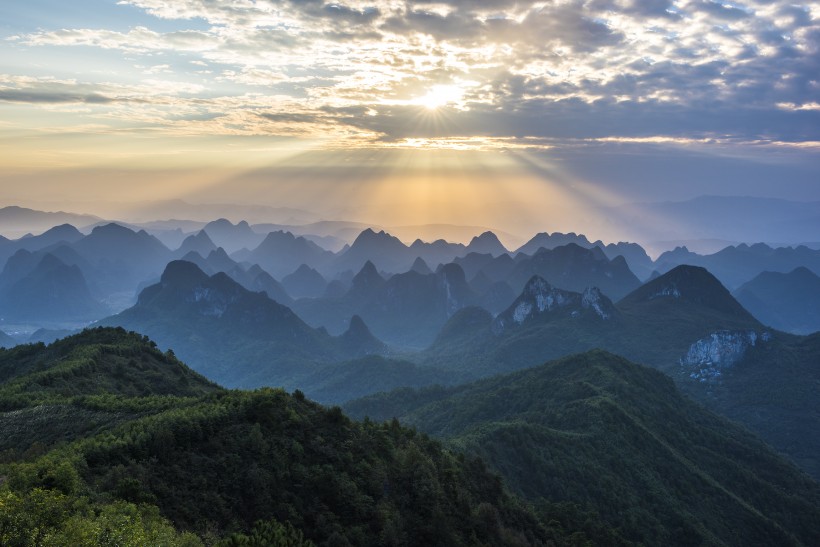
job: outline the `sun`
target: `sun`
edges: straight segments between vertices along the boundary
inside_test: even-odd
[[[429,90],[427,94],[418,99],[418,104],[430,110],[435,110],[446,105],[460,102],[464,95],[464,91],[461,87],[454,85],[435,85]]]

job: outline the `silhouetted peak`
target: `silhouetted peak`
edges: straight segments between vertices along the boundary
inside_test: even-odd
[[[67,268],[66,264],[56,256],[50,253],[46,253],[42,258],[38,264],[37,268],[41,270],[49,270],[61,268]]]
[[[348,328],[346,332],[347,336],[353,336],[358,337],[363,335],[366,336],[372,336],[372,334],[362,318],[358,315],[353,315],[350,320]]]
[[[417,257],[413,263],[410,269],[411,270],[419,273],[425,275],[432,273],[432,271],[427,264],[421,257]]]
[[[371,277],[374,276],[380,276],[377,269],[371,260],[367,260],[354,278],[354,279],[359,276]]]
[[[384,283],[384,279],[370,260],[367,260],[361,269],[353,278],[351,282],[352,290],[357,291],[369,290],[379,286]]]
[[[370,247],[375,245],[382,247],[386,245],[406,247],[399,239],[389,234],[383,230],[376,232],[371,228],[367,228],[361,232],[354,242],[351,248],[358,248],[364,246]]]
[[[205,259],[203,258],[199,252],[193,250],[186,253],[180,260],[183,261],[191,262],[196,264]]]
[[[818,277],[815,273],[804,266],[799,266],[787,274],[787,275],[798,278],[805,279],[817,279]]]
[[[201,230],[187,238],[192,240],[190,241],[195,241],[203,244],[209,244],[213,245],[214,244],[212,240],[205,230]]]
[[[211,227],[216,228],[230,228],[234,227],[232,222],[225,218],[220,218],[210,222],[206,225],[204,229]]]
[[[348,328],[340,337],[344,350],[355,356],[358,356],[382,353],[386,346],[377,338],[372,333],[360,316],[354,314],[350,319]]]
[[[716,310],[733,315],[751,318],[750,314],[744,309],[716,277],[703,267],[687,265],[680,265],[653,280],[646,283],[625,297],[622,302],[630,304],[655,300],[682,301],[694,303]]]
[[[449,263],[441,266],[437,271],[437,275],[444,278],[450,283],[466,284],[466,278],[465,273],[462,267],[455,263]]]
[[[206,281],[209,277],[195,264],[191,262],[180,260],[176,260],[168,263],[161,277],[161,284],[168,286],[185,287]]]
[[[482,253],[489,253],[495,255],[506,253],[506,249],[493,232],[488,231],[477,236],[473,237],[467,247],[470,251],[474,251]]]
[[[259,245],[258,249],[270,248],[283,245],[291,245],[297,238],[290,232],[280,230],[276,230],[268,233]]]
[[[56,238],[69,240],[81,238],[83,235],[77,228],[70,224],[62,224],[51,228],[39,236],[41,237]]]
[[[223,260],[231,260],[228,254],[222,247],[218,247],[210,252],[208,259],[209,261],[214,259]]]
[[[108,223],[110,224],[101,225],[96,227],[92,230],[91,235],[102,237],[100,236],[108,237],[127,236],[131,236],[135,234],[132,230],[117,223]]]
[[[318,272],[306,264],[302,263],[292,274],[299,275],[311,275]]]

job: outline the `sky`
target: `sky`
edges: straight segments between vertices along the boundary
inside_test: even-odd
[[[686,200],[701,195],[776,197],[797,201],[820,201],[820,2],[675,0],[604,0],[535,2],[503,0],[398,1],[134,0],[29,0],[0,3],[0,203],[109,215],[124,214],[128,203],[175,199],[196,203],[231,203],[290,207],[307,210],[319,217],[398,225],[444,223],[492,226],[518,234],[540,231],[583,231],[601,207],[641,202]]]

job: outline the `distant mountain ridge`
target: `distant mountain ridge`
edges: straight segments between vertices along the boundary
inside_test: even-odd
[[[740,303],[762,322],[775,328],[799,334],[808,334],[820,331],[820,276],[802,266],[787,273],[775,272],[763,272],[750,281],[742,285],[735,291],[734,295]]]
[[[7,206],[0,208],[0,232],[9,238],[18,238],[31,233],[41,233],[57,226],[67,224],[83,227],[91,225],[102,220],[101,218],[93,215],[59,212],[52,212],[40,211],[17,206]]]
[[[174,261],[168,264],[160,282],[143,290],[135,306],[98,322],[104,326],[121,326],[127,329],[147,333],[163,347],[171,347],[197,371],[225,385],[233,387],[283,386],[292,389],[297,387],[310,395],[315,387],[336,381],[338,390],[355,390],[355,386],[344,382],[360,382],[358,378],[349,374],[348,367],[359,367],[357,360],[368,356],[389,354],[389,348],[374,336],[361,318],[353,316],[340,336],[330,336],[325,329],[314,329],[305,323],[289,308],[270,299],[264,293],[250,292],[224,273],[209,276],[191,262]],[[385,389],[393,388],[400,379],[374,370],[373,385]]]

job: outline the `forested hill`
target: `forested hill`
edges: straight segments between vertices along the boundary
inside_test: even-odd
[[[480,460],[446,450],[438,442],[396,423],[351,422],[338,407],[327,408],[281,390],[226,391],[194,374],[169,353],[159,353],[147,338],[117,328],[94,329],[48,346],[24,346],[0,355],[4,377],[0,387],[0,426],[5,433],[0,470],[0,545],[272,545],[534,545],[621,544],[619,534],[572,506],[547,504],[536,512],[508,494],[499,478],[488,471]]]
[[[665,374],[598,350],[553,361],[544,365],[458,387],[404,390],[373,396],[345,405],[350,415],[381,420],[394,418],[447,441],[453,447],[484,458],[517,493],[529,499],[571,503],[594,511],[630,541],[647,545],[814,545],[820,534],[820,486],[751,434],[684,397]]]

